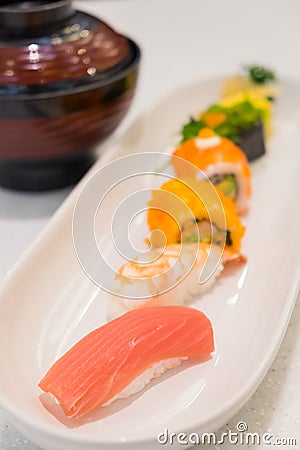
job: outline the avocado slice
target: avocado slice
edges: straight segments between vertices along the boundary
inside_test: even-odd
[[[219,187],[224,194],[224,195],[230,198],[235,201],[237,197],[238,191],[238,186],[237,181],[235,175],[231,174],[226,174],[223,176],[216,182],[214,184]]]

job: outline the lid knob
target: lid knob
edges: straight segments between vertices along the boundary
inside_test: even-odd
[[[35,30],[51,26],[67,19],[73,15],[74,11],[72,7],[72,0],[32,0],[28,1],[16,0],[7,1],[1,2],[0,11],[0,26],[1,34],[19,34],[23,33],[27,34]]]

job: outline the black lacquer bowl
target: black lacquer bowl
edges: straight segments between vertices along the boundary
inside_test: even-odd
[[[9,1],[0,3],[0,185],[16,189],[29,190],[53,189],[76,183],[94,161],[96,145],[113,132],[125,115],[132,101],[136,86],[140,57],[139,47],[131,40],[119,34],[98,18],[72,8],[72,0],[51,1],[47,0],[25,1]]]

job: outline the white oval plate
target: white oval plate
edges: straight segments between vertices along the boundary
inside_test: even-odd
[[[204,311],[212,321],[215,332],[216,350],[212,359],[197,365],[186,363],[153,382],[140,394],[101,409],[96,420],[76,427],[64,424],[47,411],[41,403],[38,382],[53,361],[83,335],[105,322],[107,295],[93,284],[82,270],[76,258],[72,240],[72,216],[76,199],[81,188],[91,174],[106,162],[129,153],[148,151],[166,151],[174,135],[189,115],[218,100],[221,80],[211,80],[196,83],[177,90],[137,120],[124,137],[107,152],[69,197],[34,244],[5,279],[0,294],[0,348],[2,364],[0,374],[0,404],[11,422],[32,441],[46,450],[73,450],[142,449],[149,450],[161,448],[156,436],[167,428],[171,432],[207,432],[216,430],[240,409],[258,386],[277,352],[293,309],[299,283],[300,217],[299,203],[300,193],[299,173],[300,161],[299,143],[300,139],[299,84],[284,82],[274,117],[274,135],[269,144],[268,154],[253,164],[253,195],[250,211],[246,219],[247,230],[242,250],[248,257],[248,264],[225,272],[210,292],[193,304]],[[103,210],[101,218],[104,224],[108,218]],[[182,448],[176,441],[170,448]]]

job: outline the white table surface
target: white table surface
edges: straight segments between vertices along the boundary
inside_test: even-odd
[[[300,42],[300,0],[253,0],[246,2],[239,0],[93,0],[76,1],[77,6],[106,20],[121,32],[128,34],[142,46],[143,55],[139,86],[135,103],[127,120],[128,124],[147,105],[154,103],[165,93],[185,82],[222,74],[229,74],[237,71],[242,63],[257,62],[272,66],[281,76],[300,80],[299,46]],[[238,414],[220,431],[235,430],[237,421],[246,421],[249,432],[272,433],[275,437],[296,438],[300,447],[300,307],[300,302],[297,302],[288,330],[280,350],[264,380],[254,395]],[[49,193],[29,194],[12,192],[0,188],[0,277],[4,276],[13,264],[34,239],[66,196],[70,190],[66,189]],[[29,442],[4,420],[0,411],[0,450],[20,449],[25,450],[38,450]],[[228,443],[215,448],[226,449],[239,447]],[[294,446],[280,446],[284,448],[299,448]],[[250,448],[265,448],[254,445]]]

